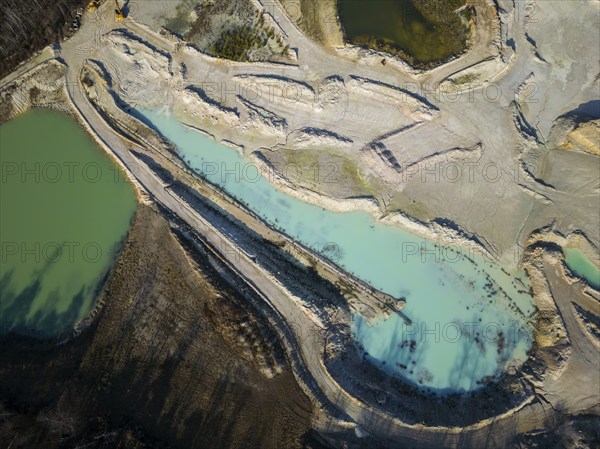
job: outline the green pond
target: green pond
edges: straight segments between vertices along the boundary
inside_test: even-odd
[[[578,249],[574,248],[564,248],[563,251],[565,255],[565,261],[569,269],[576,275],[586,280],[590,285],[596,289],[600,289],[600,269]]]
[[[442,61],[453,55],[461,52],[466,47],[467,28],[454,11],[466,2],[458,0],[452,0],[437,2],[424,2],[430,4],[419,11],[415,6],[413,0],[338,0],[338,10],[347,40],[352,43],[394,53],[399,50],[413,59],[416,64]]]
[[[40,337],[56,337],[66,332],[89,313],[118,253],[136,208],[136,194],[134,189],[114,163],[79,126],[73,118],[66,114],[45,110],[32,110],[0,126],[1,189],[0,194],[0,241],[1,245],[0,276],[0,334],[14,332]]]

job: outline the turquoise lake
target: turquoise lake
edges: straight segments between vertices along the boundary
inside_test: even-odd
[[[261,174],[252,161],[230,148],[184,126],[171,114],[141,109],[141,114],[160,132],[178,147],[181,158],[202,177],[219,186],[263,218],[306,246],[322,251],[323,255],[372,286],[396,297],[406,297],[406,305],[403,311],[413,322],[409,325],[397,314],[369,325],[360,315],[354,315],[353,330],[358,348],[367,353],[370,360],[387,371],[417,385],[441,392],[470,391],[495,378],[509,367],[525,361],[532,342],[532,330],[529,322],[534,312],[533,303],[525,273],[500,266],[480,255],[466,254],[458,247],[442,247],[397,227],[379,223],[367,212],[337,213],[306,203],[279,191]]]
[[[574,248],[564,248],[563,251],[565,255],[565,261],[570,270],[576,275],[586,280],[590,285],[596,289],[600,289],[600,269],[578,249]]]

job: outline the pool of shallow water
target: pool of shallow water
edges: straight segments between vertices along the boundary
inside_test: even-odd
[[[370,360],[389,372],[416,384],[442,391],[462,391],[475,389],[485,380],[497,375],[510,365],[524,361],[531,344],[531,330],[528,323],[534,310],[525,274],[501,267],[479,255],[466,253],[457,247],[440,246],[397,227],[378,222],[366,212],[337,213],[299,200],[277,190],[251,161],[232,149],[185,127],[170,114],[141,109],[140,114],[166,137],[176,145],[183,160],[199,174],[245,204],[257,214],[298,241],[316,250],[349,272],[378,289],[397,297],[405,297],[406,305],[403,311],[413,323],[409,325],[397,314],[369,325],[361,315],[354,315],[353,330],[357,346]]]
[[[0,335],[11,331],[42,337],[53,337],[67,332],[91,310],[106,274],[118,256],[119,243],[125,237],[136,206],[135,190],[109,158],[69,115],[48,110],[32,110],[0,126],[0,156],[2,171],[0,194],[0,241],[2,248],[0,266]]]
[[[588,258],[577,248],[564,248],[563,251],[565,255],[565,261],[570,270],[576,275],[586,280],[590,285],[596,289],[600,289],[600,268]]]
[[[464,43],[460,44],[451,40],[448,31],[426,19],[414,5],[412,0],[338,0],[337,4],[340,18],[346,37],[349,41],[363,45],[371,39],[378,39],[392,44],[414,58],[416,62],[422,62],[441,61],[458,52],[464,48]],[[451,16],[453,10],[458,8],[466,3],[454,0],[451,5],[444,5],[440,3],[437,7],[442,16]],[[454,27],[465,27],[458,20],[453,26],[452,32],[460,31]]]

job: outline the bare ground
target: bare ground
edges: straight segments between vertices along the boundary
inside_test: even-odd
[[[290,19],[308,36],[314,40],[328,47],[344,46],[344,41],[343,36],[338,18],[336,0],[280,0],[281,3]]]

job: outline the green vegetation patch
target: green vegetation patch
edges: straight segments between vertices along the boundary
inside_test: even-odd
[[[242,25],[229,30],[225,31],[213,45],[211,49],[211,53],[216,56],[237,61],[248,61],[248,54],[251,50],[260,48],[266,45],[269,38],[274,36],[273,30],[269,30],[265,36],[259,29],[249,25]]]
[[[472,83],[476,81],[480,78],[480,74],[474,73],[468,73],[470,74],[465,74],[458,77],[453,81],[455,85],[459,85]]]
[[[166,28],[171,31],[181,35],[188,42],[200,50],[218,57],[238,61],[287,61],[289,49],[271,26],[266,23],[263,15],[250,0],[212,0],[208,2],[199,2],[191,0],[185,0],[177,10],[176,16],[167,23]]]

